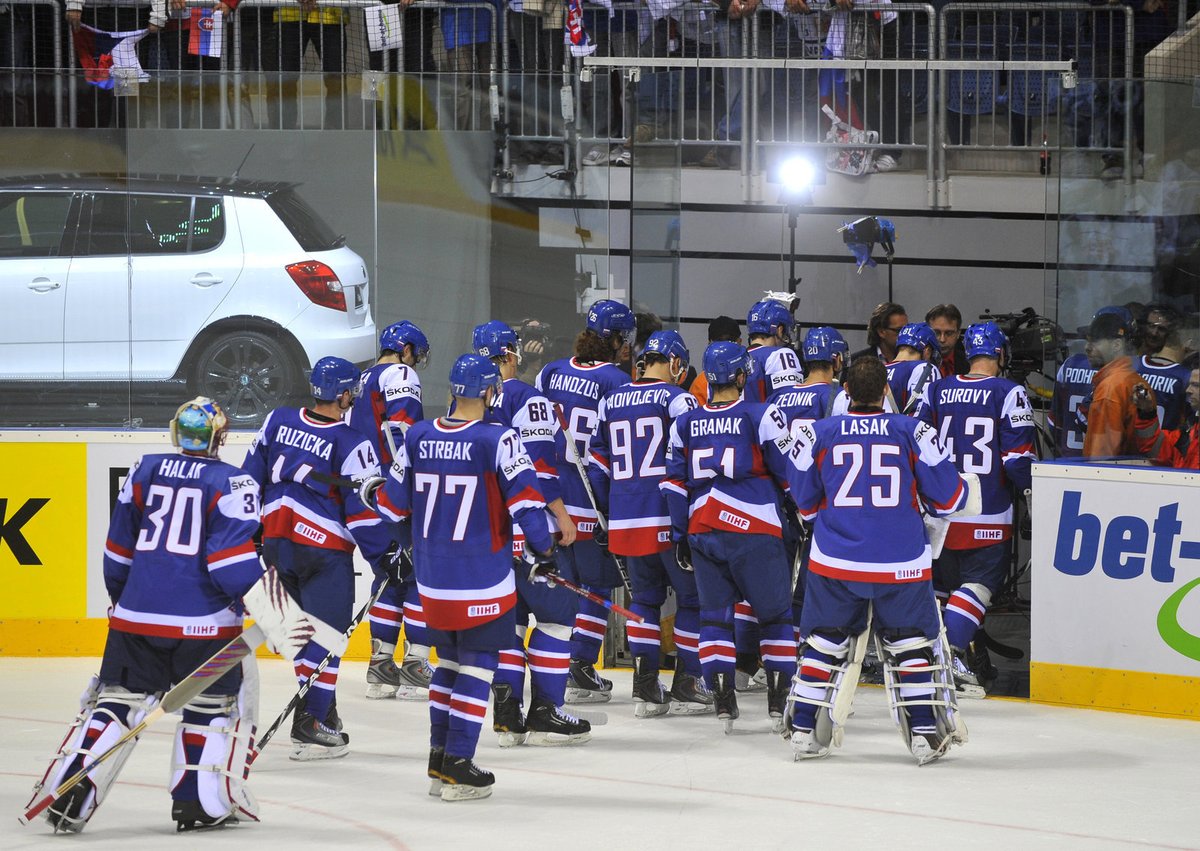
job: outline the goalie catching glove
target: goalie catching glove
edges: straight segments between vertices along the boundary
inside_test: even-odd
[[[543,552],[536,551],[526,542],[523,555],[524,562],[530,566],[528,578],[531,583],[544,582],[554,588],[555,569],[556,565],[555,557],[556,547],[552,547],[549,551]]]
[[[289,660],[294,660],[309,641],[314,640],[323,647],[340,655],[348,642],[348,637],[314,616],[307,614],[291,596],[283,585],[274,567],[269,567],[260,579],[242,596],[246,612],[264,633],[267,647],[273,652]]]

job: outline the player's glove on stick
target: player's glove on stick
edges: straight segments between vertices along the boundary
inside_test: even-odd
[[[539,552],[535,550],[526,542],[523,558],[530,567],[528,578],[531,583],[544,582],[548,583],[552,588],[555,584],[551,578],[554,574],[556,565],[554,548],[546,552]]]
[[[601,550],[606,557],[610,554],[608,546],[609,542],[608,530],[599,524],[601,523],[596,523],[593,533],[593,541]]]
[[[677,541],[675,545],[675,560],[680,569],[689,573],[693,572],[692,556],[689,542],[686,537]]]
[[[375,510],[375,497],[378,490],[387,480],[377,476],[372,476],[360,481],[358,489],[358,495],[363,504]]]

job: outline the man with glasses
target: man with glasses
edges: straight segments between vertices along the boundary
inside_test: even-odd
[[[962,313],[953,303],[938,304],[927,312],[925,321],[936,335],[941,352],[941,360],[939,366],[941,377],[966,374],[969,368],[962,342]]]
[[[851,363],[859,357],[874,355],[886,364],[894,361],[897,353],[897,335],[908,323],[907,313],[902,305],[890,302],[880,303],[874,310],[868,322],[867,335],[868,347],[852,354]]]
[[[1147,306],[1138,325],[1142,342],[1139,356],[1134,358],[1134,370],[1144,378],[1154,391],[1156,411],[1163,429],[1173,431],[1180,428],[1188,410],[1186,392],[1191,370],[1181,364],[1188,347],[1181,340],[1180,328],[1183,317],[1175,308],[1164,304],[1152,304]]]

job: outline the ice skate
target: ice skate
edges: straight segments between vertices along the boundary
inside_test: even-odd
[[[702,678],[685,673],[677,667],[672,683],[669,696],[671,701],[670,710],[672,714],[692,715],[697,714],[708,714],[714,711],[713,695],[704,684]]]
[[[77,784],[49,806],[46,812],[46,820],[51,825],[55,832],[62,831],[78,833],[82,831],[86,825],[86,819],[80,818],[80,814],[89,794],[93,791],[94,787],[89,780],[85,779]]]
[[[814,731],[805,729],[793,729],[790,738],[794,761],[825,757],[830,753],[830,747],[821,745],[817,740]]]
[[[499,744],[502,748],[512,747],[525,744],[528,733],[525,719],[521,711],[521,703],[509,684],[494,684],[492,688],[493,702],[493,730],[498,734]]]
[[[975,673],[966,663],[963,651],[958,648],[952,648],[953,661],[952,668],[956,694],[959,698],[974,699],[982,699],[986,697],[986,692]]]
[[[659,679],[658,670],[651,665],[648,657],[635,657],[635,664],[632,691],[635,718],[649,718],[666,714],[671,707],[665,689]]]
[[[593,664],[582,660],[571,659],[565,700],[566,704],[603,703],[611,700],[612,682],[602,677],[597,673]]]
[[[910,749],[919,766],[925,765],[943,756],[953,742],[950,736],[940,736],[937,732],[923,728],[914,728],[911,734]]]
[[[791,680],[779,671],[767,671],[767,678],[768,691],[767,700],[768,714],[772,721],[772,729],[775,734],[783,734],[787,726],[787,700],[791,685]]]
[[[568,714],[545,698],[535,697],[532,702],[526,721],[528,733],[526,744],[533,746],[555,746],[581,744],[591,740],[590,723]]]
[[[427,771],[427,775],[430,780],[429,795],[435,797],[440,797],[444,783],[444,779],[442,773],[442,767],[445,753],[444,748],[435,747],[431,747]]]
[[[367,699],[386,699],[396,697],[402,683],[399,665],[395,663],[392,653],[385,649],[381,641],[372,639],[372,652],[366,676],[367,687],[366,694]]]
[[[343,757],[348,753],[347,736],[319,721],[305,711],[296,711],[291,732],[293,748],[288,758],[295,761],[310,761]]]
[[[714,684],[713,693],[715,709],[718,719],[722,721],[726,734],[731,734],[733,729],[733,723],[739,716],[737,696],[733,683],[733,677],[727,673],[719,673],[714,676]]]
[[[171,817],[176,823],[176,832],[186,832],[219,828],[239,825],[239,820],[231,813],[217,819],[208,815],[199,801],[174,801],[172,805]]]
[[[491,796],[495,778],[492,773],[480,768],[470,759],[446,755],[442,761],[440,797],[444,801],[455,801],[481,799]]]
[[[738,653],[737,658],[737,666],[735,674],[735,691],[742,693],[752,693],[765,691],[767,687],[766,671],[761,667],[757,654],[745,653]]]
[[[399,700],[427,700],[429,687],[433,673],[433,668],[428,659],[417,655],[408,655],[398,667],[398,672],[400,681],[396,696]]]

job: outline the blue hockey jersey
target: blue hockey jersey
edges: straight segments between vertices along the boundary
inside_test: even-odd
[[[926,387],[940,377],[940,373],[931,362],[918,360],[894,361],[885,365],[887,373],[887,381],[898,413],[913,414]]]
[[[618,555],[643,556],[665,551],[671,547],[671,524],[665,496],[659,487],[666,474],[666,442],[671,423],[678,417],[696,407],[696,400],[691,394],[676,386],[660,380],[640,380],[624,385],[603,398],[598,410],[598,428],[592,441],[588,475],[602,510],[608,510],[610,551]]]
[[[1143,356],[1134,359],[1134,368],[1146,381],[1155,392],[1158,415],[1161,428],[1165,430],[1178,430],[1184,423],[1185,413],[1189,410],[1186,398],[1186,389],[1190,379],[1191,369],[1175,362],[1151,356]]]
[[[549,401],[532,386],[516,378],[503,381],[502,391],[495,404],[487,413],[484,421],[508,427],[516,431],[533,465],[544,500],[549,503],[561,497],[555,442],[559,427]],[[513,558],[520,558],[524,550],[524,534],[519,525],[513,524]],[[551,515],[547,512],[550,532],[558,531]]]
[[[355,430],[371,440],[377,456],[385,468],[392,460],[391,449],[382,431],[383,424],[387,423],[392,430],[392,440],[399,444],[404,431],[413,424],[424,419],[420,377],[413,368],[403,364],[384,363],[375,365],[363,372],[360,383],[360,391],[345,419]]]
[[[1007,540],[1012,536],[1013,504],[1010,482],[1022,491],[1031,487],[1031,463],[1036,460],[1033,411],[1024,388],[1003,377],[958,375],[940,379],[929,388],[918,410],[917,417],[937,430],[939,441],[959,471],[979,475],[983,512],[977,516],[952,518],[944,546],[950,549],[975,549]]]
[[[440,418],[415,424],[405,435],[404,446],[377,497],[378,512],[393,522],[411,521],[414,571],[428,627],[443,630],[463,630],[495,619],[515,606],[516,596],[511,544],[512,523],[520,523],[532,547],[545,552],[553,546],[545,518],[545,506],[534,467],[514,430],[496,424]]]
[[[612,363],[581,363],[572,357],[547,364],[537,376],[536,387],[552,403],[560,408],[582,459],[588,459],[590,441],[596,429],[600,399],[629,381],[629,376]],[[574,457],[567,448],[562,432],[556,436],[556,462],[560,477],[561,493],[565,508],[578,530],[577,539],[591,539],[596,521],[596,515],[574,462]]]
[[[947,515],[963,507],[967,497],[966,487],[929,426],[903,414],[855,413],[825,419],[797,429],[788,476],[800,516],[814,524],[809,569],[817,574],[843,580],[890,584],[927,581],[932,577],[932,553],[921,515],[921,506],[935,515]]]
[[[355,490],[313,480],[312,473],[357,480],[381,474],[372,442],[342,421],[332,421],[303,409],[281,408],[269,413],[242,465],[263,490],[263,537],[280,538],[315,547],[351,553],[357,543],[365,559],[373,564],[384,555],[393,538],[378,516],[363,505]]]
[[[1084,354],[1076,354],[1067,358],[1060,367],[1055,378],[1051,407],[1047,419],[1056,443],[1057,452],[1060,457],[1081,457],[1086,429],[1086,405],[1092,394],[1092,379],[1096,372]]]
[[[776,406],[784,415],[790,432],[799,424],[810,423],[831,415],[834,399],[839,388],[836,384],[822,382],[814,384],[806,384],[782,388],[770,397],[770,403]]]
[[[667,496],[675,541],[685,535],[717,530],[782,536],[781,492],[787,490],[786,463],[792,440],[784,414],[773,405],[740,401],[720,406],[707,405],[680,415],[671,426],[667,458],[667,476],[660,486]]]
[[[259,523],[259,488],[253,478],[232,465],[211,458],[177,454],[149,454],[132,467],[121,490],[110,523],[103,561],[105,586],[115,607],[109,622],[112,630],[168,638],[231,639],[242,632],[241,596],[264,574],[252,540]]]
[[[803,373],[797,353],[789,347],[777,346],[751,345],[747,350],[754,365],[754,373],[748,377],[743,396],[749,402],[762,403],[782,387],[798,384],[803,380]]]

